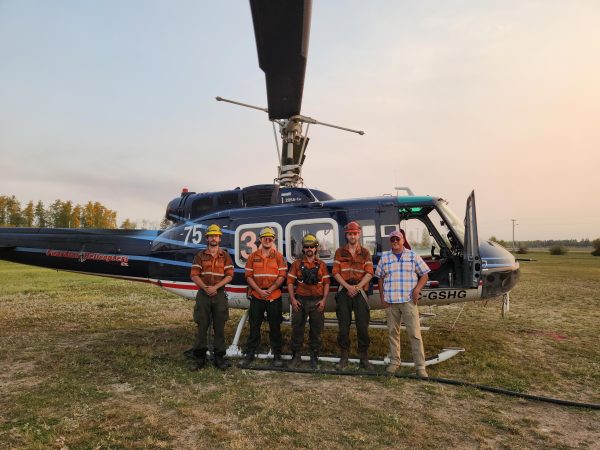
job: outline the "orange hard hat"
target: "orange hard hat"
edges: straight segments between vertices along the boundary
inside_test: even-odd
[[[344,227],[345,233],[354,232],[358,233],[361,232],[361,226],[355,221],[351,221],[353,222],[350,222]]]

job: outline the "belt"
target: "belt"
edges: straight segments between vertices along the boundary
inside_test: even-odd
[[[281,299],[282,297],[280,296],[272,300],[259,298],[254,295],[251,295],[250,298],[258,301],[269,302],[274,302]]]
[[[321,297],[317,296],[296,296],[297,299],[301,301],[320,301],[321,299]]]

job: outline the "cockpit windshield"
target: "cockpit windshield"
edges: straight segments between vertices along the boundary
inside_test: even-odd
[[[448,206],[448,202],[440,198],[437,203],[438,207],[441,212],[443,217],[449,222],[448,224],[457,234],[460,241],[464,243],[465,229],[463,220],[458,217]],[[446,223],[442,225],[447,227]]]

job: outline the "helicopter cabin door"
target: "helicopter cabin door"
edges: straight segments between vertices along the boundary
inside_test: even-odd
[[[463,270],[466,287],[476,288],[479,284],[481,275],[481,262],[479,250],[476,214],[475,199],[474,191],[472,191],[467,201],[466,208],[466,213],[464,223],[465,227],[464,250],[464,259]]]

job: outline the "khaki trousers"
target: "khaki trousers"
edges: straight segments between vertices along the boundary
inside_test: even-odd
[[[411,301],[403,303],[393,303],[386,309],[388,330],[389,348],[390,364],[399,366],[401,362],[400,353],[400,330],[401,320],[404,319],[404,322],[411,346],[412,355],[416,370],[425,368],[425,359],[423,343],[421,336],[418,307]]]

